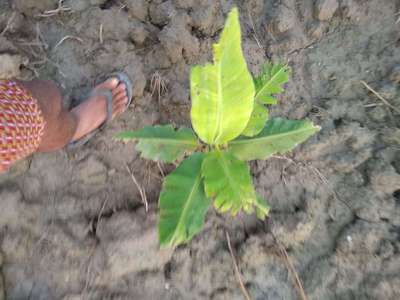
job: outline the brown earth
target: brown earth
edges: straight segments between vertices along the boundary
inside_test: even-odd
[[[134,106],[87,145],[79,149],[36,155],[18,164],[0,179],[0,299],[243,299],[225,238],[225,230],[230,233],[233,248],[246,286],[252,299],[302,299],[278,247],[277,239],[286,250],[303,284],[306,295],[313,300],[400,299],[400,117],[359,82],[364,80],[395,107],[400,108],[400,2],[396,0],[283,0],[279,1],[183,0],[70,0],[63,3],[67,10],[43,13],[57,8],[57,0],[0,0],[0,77],[11,74],[25,79],[37,76],[55,80],[63,90],[66,106],[84,97],[95,82],[114,70],[125,70],[134,80]],[[158,165],[140,158],[133,145],[113,141],[112,137],[122,129],[136,129],[148,124],[170,123],[188,126],[190,105],[188,76],[191,65],[210,60],[212,42],[216,40],[228,11],[234,4],[240,8],[245,52],[252,72],[258,71],[265,60],[289,61],[294,71],[286,92],[271,112],[275,116],[311,119],[322,127],[321,132],[288,156],[252,163],[255,186],[273,207],[268,222],[259,222],[253,216],[223,219],[210,211],[205,229],[190,243],[174,250],[159,250],[156,237],[157,199],[162,179]],[[125,163],[129,166],[146,191],[150,204],[149,213],[144,210],[139,193],[126,170]],[[163,165],[165,173],[174,167]]]

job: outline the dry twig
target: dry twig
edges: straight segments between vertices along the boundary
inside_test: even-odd
[[[44,64],[49,63],[55,67],[56,67],[61,76],[65,78],[67,77],[65,73],[62,72],[60,65],[50,59],[47,54],[47,50],[50,48],[43,36],[40,29],[39,22],[36,25],[36,36],[35,40],[31,41],[19,40],[20,50],[26,53],[28,57],[33,57],[35,60],[24,66],[28,69],[33,71],[36,77],[40,77],[39,76],[38,68],[39,70]]]
[[[163,179],[165,177],[165,173],[160,162],[157,162],[157,165],[159,170],[162,177]]]
[[[57,9],[52,10],[48,10],[44,12],[43,13],[38,15],[38,17],[51,17],[60,13],[65,12],[71,11],[71,8],[63,5],[64,0],[59,0]]]
[[[229,233],[226,230],[226,237],[229,250],[234,266],[236,276],[243,294],[245,296],[246,300],[251,300],[251,298],[243,282],[241,273],[240,272],[237,262],[232,249]]]
[[[103,24],[100,24],[99,33],[99,38],[100,44],[103,44]]]
[[[45,54],[45,50],[49,49],[49,46],[46,41],[44,37],[43,36],[42,32],[41,32],[39,23],[36,23],[36,41],[42,48],[42,50]]]
[[[82,290],[83,299],[89,299],[89,293],[90,293],[89,289],[91,282],[96,278],[96,274],[91,276],[93,264],[93,257],[95,253],[96,247],[97,246],[93,246],[89,256],[88,259],[88,264],[86,269],[85,284],[83,291]]]
[[[370,104],[365,104],[364,106],[365,108],[369,108],[374,107],[381,106],[384,104],[382,103],[368,103]]]
[[[400,114],[400,109],[397,108],[391,104],[383,97],[376,91],[371,87],[364,81],[361,80],[360,83],[362,84],[371,92],[380,100],[387,106],[396,112]]]
[[[59,47],[65,40],[69,39],[73,39],[79,41],[81,43],[83,43],[83,40],[81,38],[74,36],[69,35],[65,36],[54,46],[53,51],[55,51],[57,47]]]
[[[256,31],[252,16],[250,12],[249,5],[247,7],[248,16],[250,21],[251,28],[252,26],[253,34],[254,38],[257,44],[260,49],[264,50],[264,49],[261,44]]]
[[[16,15],[16,12],[13,12],[11,16],[8,20],[5,27],[1,33],[0,32],[0,36],[2,36],[8,31],[10,27],[12,22],[14,19]]]
[[[156,71],[152,76],[151,78],[150,87],[152,91],[151,92],[151,96],[153,96],[155,92],[157,92],[159,105],[160,105],[161,97],[162,95],[168,91],[166,81],[160,73]]]
[[[100,211],[97,218],[97,225],[100,223],[101,217],[105,208],[105,207],[107,203],[108,198],[107,197],[104,201]]]
[[[299,293],[302,300],[308,300],[308,299],[306,295],[301,281],[295,269],[285,248],[276,237],[274,237],[279,249],[279,253],[281,257],[282,257],[289,272],[292,276],[294,283],[297,288]]]
[[[125,165],[127,170],[131,176],[132,180],[138,189],[143,203],[145,207],[145,211],[148,212],[148,207],[149,207],[146,194],[144,188],[140,186],[140,185],[135,177],[127,164]]]
[[[123,3],[124,2],[119,1],[119,4],[120,6],[118,11],[120,12],[127,7],[127,4]]]

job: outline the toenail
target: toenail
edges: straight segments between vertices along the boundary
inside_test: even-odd
[[[110,81],[113,86],[117,86],[119,82],[118,78],[113,77],[113,78],[110,79]]]

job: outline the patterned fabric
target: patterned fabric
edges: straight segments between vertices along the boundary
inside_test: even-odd
[[[0,80],[0,171],[6,169],[16,161],[25,157],[36,151],[40,143],[44,131],[45,123],[37,101],[29,92],[15,82],[8,80]]]

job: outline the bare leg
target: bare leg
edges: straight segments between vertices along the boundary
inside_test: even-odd
[[[106,119],[107,114],[106,109],[106,100],[104,96],[92,96],[81,104],[70,111],[64,108],[62,104],[62,97],[57,85],[50,81],[35,80],[27,82],[20,82],[37,100],[42,111],[46,124],[43,137],[40,145],[38,151],[43,152],[53,151],[62,148],[70,142],[78,139],[89,133],[100,126]],[[112,78],[95,87],[95,89],[108,89],[112,91],[113,97],[113,116],[115,116],[124,110],[128,101],[124,84],[120,84],[116,78]]]

